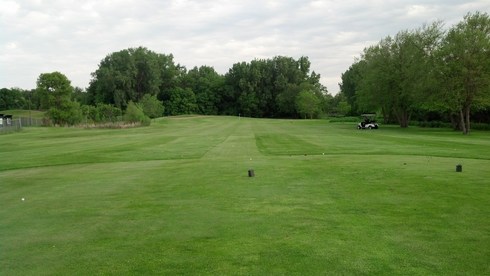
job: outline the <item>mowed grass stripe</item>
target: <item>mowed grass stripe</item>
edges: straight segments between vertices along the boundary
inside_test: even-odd
[[[225,133],[221,132],[226,138],[221,143],[217,144],[210,150],[206,154],[203,158],[206,159],[224,159],[236,161],[239,160],[249,160],[263,155],[257,150],[253,127],[255,124],[254,119],[244,118],[230,119],[233,124],[232,131]]]
[[[14,136],[9,136],[12,140],[0,145],[0,171],[3,170],[32,167],[77,164],[138,161],[159,160],[192,159],[201,158],[208,151],[224,140],[230,131],[235,128],[234,122],[230,120],[203,118],[197,118],[198,122],[202,119],[203,123],[194,123],[188,126],[188,118],[184,119],[177,118],[158,121],[150,128],[118,129],[112,130],[64,128],[28,128]]]
[[[188,159],[202,158],[205,154],[214,149],[208,156],[217,156],[224,141],[232,136],[242,137],[241,145],[234,144],[229,146],[245,147],[246,136],[255,139],[256,149],[249,144],[244,155],[257,155],[254,151],[258,150],[264,155],[283,155],[357,154],[361,155],[378,154],[416,155],[486,159],[490,159],[490,150],[488,139],[477,132],[468,137],[446,131],[418,129],[418,131],[396,129],[389,127],[375,131],[355,131],[353,125],[331,124],[321,121],[257,120],[251,124],[247,119],[210,117],[190,118],[186,117],[156,121],[153,127],[124,130],[49,129],[43,128],[26,129],[21,133],[15,135],[15,142],[9,139],[0,145],[0,170],[28,167],[84,163],[123,162],[134,161]],[[230,155],[236,155],[239,151],[227,149]]]
[[[262,153],[269,155],[297,155],[305,154],[320,155],[324,154],[395,155],[413,155],[483,159],[490,160],[490,144],[486,135],[476,131],[474,135],[464,136],[459,133],[446,130],[413,128],[407,129],[402,129],[390,126],[377,130],[356,130],[354,124],[329,124],[322,121],[305,122],[299,121],[290,121],[282,124],[273,123],[266,128],[262,127],[256,127],[257,146]],[[306,131],[301,129],[305,127]]]
[[[337,274],[489,275],[488,258],[490,254],[490,185],[490,161],[483,158],[488,152],[490,134],[481,131],[469,136],[454,135],[452,131],[429,131],[413,128],[408,130],[386,127],[380,131],[360,132],[347,124],[331,124],[321,121],[262,120],[230,117],[188,117],[157,120],[151,127],[126,130],[32,129],[6,136],[16,149],[6,154],[2,151],[1,165],[18,169],[0,170],[0,275],[73,274],[244,274],[248,275],[289,274],[314,275]],[[79,140],[89,148],[90,136],[94,137],[91,150],[86,156],[95,158],[110,145],[129,149],[118,156],[109,154],[113,161],[78,164],[71,155],[81,154],[72,143]],[[444,149],[450,149],[451,143],[433,144],[423,142],[439,140],[469,146],[457,152],[465,157],[433,157]],[[45,151],[46,159],[27,160],[15,154],[24,153],[22,143],[30,144],[36,154],[41,154],[45,144],[52,143]],[[311,146],[334,152],[325,155],[283,154],[291,151],[306,152]],[[413,140],[411,147],[395,142],[397,138]],[[424,155],[410,155],[415,144]],[[455,173],[455,165],[462,162],[463,173]],[[255,169],[255,178],[246,177],[249,168]],[[274,145],[273,140],[283,142],[281,146]],[[38,167],[21,167],[35,163]],[[255,137],[266,137],[262,142]]]

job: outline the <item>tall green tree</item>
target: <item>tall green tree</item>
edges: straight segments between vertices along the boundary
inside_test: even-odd
[[[187,72],[182,79],[182,86],[190,89],[194,92],[196,99],[197,113],[208,115],[217,115],[219,112],[219,107],[224,86],[224,77],[216,72],[213,67],[205,66],[195,67]]]
[[[319,83],[320,76],[314,72],[310,72],[310,63],[307,57],[302,57],[297,60],[290,57],[277,56],[272,59],[257,59],[250,62],[235,63],[225,76],[226,90],[226,99],[236,100],[238,108],[237,113],[255,117],[298,117],[298,113],[296,103],[296,97],[302,91],[301,86],[305,84],[309,84],[314,92],[322,95],[326,93],[326,88]]]
[[[312,119],[318,115],[320,111],[320,105],[321,101],[318,97],[313,91],[309,90],[303,90],[297,95],[296,100],[297,112],[303,116],[304,119],[308,118]]]
[[[394,116],[401,127],[408,127],[411,113],[415,107],[419,105],[422,98],[426,97],[430,81],[427,77],[433,69],[430,63],[430,57],[439,44],[442,34],[440,21],[413,31],[400,31],[394,38],[388,37],[384,39],[377,45],[365,49],[363,58],[366,63],[362,73],[362,79],[357,96],[358,104],[361,109],[381,109],[385,119]]]
[[[98,69],[92,75],[92,79],[88,91],[89,102],[92,104],[100,103],[113,104],[122,109],[125,108],[129,101],[137,102],[146,94],[159,96],[166,91],[175,87],[176,83],[176,77],[179,73],[179,67],[173,63],[173,56],[156,53],[143,47],[131,48],[112,53],[105,57],[101,62]]]
[[[50,73],[43,73],[38,77],[37,82],[37,91],[41,98],[41,109],[48,109],[52,107],[61,107],[62,103],[71,99],[73,91],[73,87],[71,85],[71,81],[63,74],[59,72],[54,72]]]
[[[47,114],[53,123],[59,125],[64,125],[66,124],[71,125],[79,123],[82,119],[82,115],[79,104],[71,100],[72,98],[73,88],[71,85],[71,81],[63,74],[59,72],[53,72],[51,73],[42,73],[37,80],[37,92],[40,96],[41,100],[41,108],[48,110]]]
[[[358,107],[358,111],[363,113],[366,112],[372,113],[380,110],[386,123],[391,122],[393,102],[390,95],[391,91],[395,89],[391,73],[394,71],[390,48],[392,43],[392,37],[387,37],[379,42],[377,45],[371,46],[365,49],[362,58],[365,62],[362,72],[362,77],[357,88],[356,95],[356,102]]]
[[[438,74],[441,90],[435,97],[439,103],[458,116],[460,129],[465,134],[470,133],[471,110],[480,105],[487,105],[490,101],[490,16],[486,13],[475,12],[467,14],[461,22],[451,28],[444,40],[440,49],[437,54],[438,60]]]
[[[344,116],[348,115],[351,111],[352,106],[350,105],[346,99],[345,95],[342,93],[338,93],[331,99],[330,104],[331,104],[329,112],[332,114]]]
[[[187,88],[182,88],[178,87],[170,91],[169,99],[164,102],[165,108],[165,113],[169,115],[175,115],[192,114],[196,112],[197,108],[196,102],[196,98],[194,93],[191,89]]]
[[[301,91],[301,86],[297,84],[293,84],[289,83],[285,88],[281,89],[281,92],[277,94],[276,101],[279,115],[285,117],[292,117],[294,118],[298,116],[297,107],[296,101],[297,97]]]
[[[359,110],[357,100],[357,91],[358,93],[360,83],[362,79],[363,66],[365,66],[366,61],[361,59],[362,60],[358,60],[351,65],[348,70],[341,74],[341,82],[339,85],[340,89],[340,93],[347,104],[350,105],[350,109],[349,113],[353,114],[356,113],[360,113]]]

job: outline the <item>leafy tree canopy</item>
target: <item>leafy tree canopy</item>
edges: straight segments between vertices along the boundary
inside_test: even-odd
[[[159,54],[142,47],[131,48],[112,53],[105,57],[101,62],[98,69],[92,75],[92,80],[88,89],[88,101],[92,104],[100,103],[113,104],[120,108],[125,108],[129,101],[138,102],[146,94],[157,96],[161,93],[173,88],[176,83],[176,78],[180,73],[180,66],[174,64],[172,55]]]
[[[71,100],[73,91],[70,80],[63,74],[59,72],[54,72],[50,73],[41,73],[37,81],[37,91],[41,96],[41,107],[48,110],[47,115],[54,125],[73,125],[79,123],[82,119],[82,115],[79,103],[74,102]]]

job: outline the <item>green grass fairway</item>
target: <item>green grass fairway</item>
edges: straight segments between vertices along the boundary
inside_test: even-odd
[[[28,128],[20,132],[3,136],[0,148],[0,275],[128,275],[141,274],[180,275],[184,274],[215,275],[360,275],[490,275],[490,132],[474,132],[468,136],[448,130],[383,126],[378,130],[357,131],[355,123],[329,123],[324,120],[275,120],[228,117],[176,117],[157,120],[150,127],[129,129]],[[247,177],[248,169],[254,169],[256,177]],[[463,172],[455,173],[456,164],[462,164]]]

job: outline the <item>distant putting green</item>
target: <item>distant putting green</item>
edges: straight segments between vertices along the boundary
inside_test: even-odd
[[[448,130],[383,126],[378,130],[357,130],[355,123],[330,123],[324,120],[274,120],[231,117],[176,117],[156,120],[150,127],[129,129],[27,128],[20,132],[3,136],[0,145],[0,275],[44,275],[153,274],[176,275],[186,274],[215,275],[353,275],[364,274],[387,275],[490,275],[490,132],[474,132],[468,136]],[[249,169],[255,170],[255,177],[246,176]],[[463,172],[454,171],[457,164],[462,164]]]

